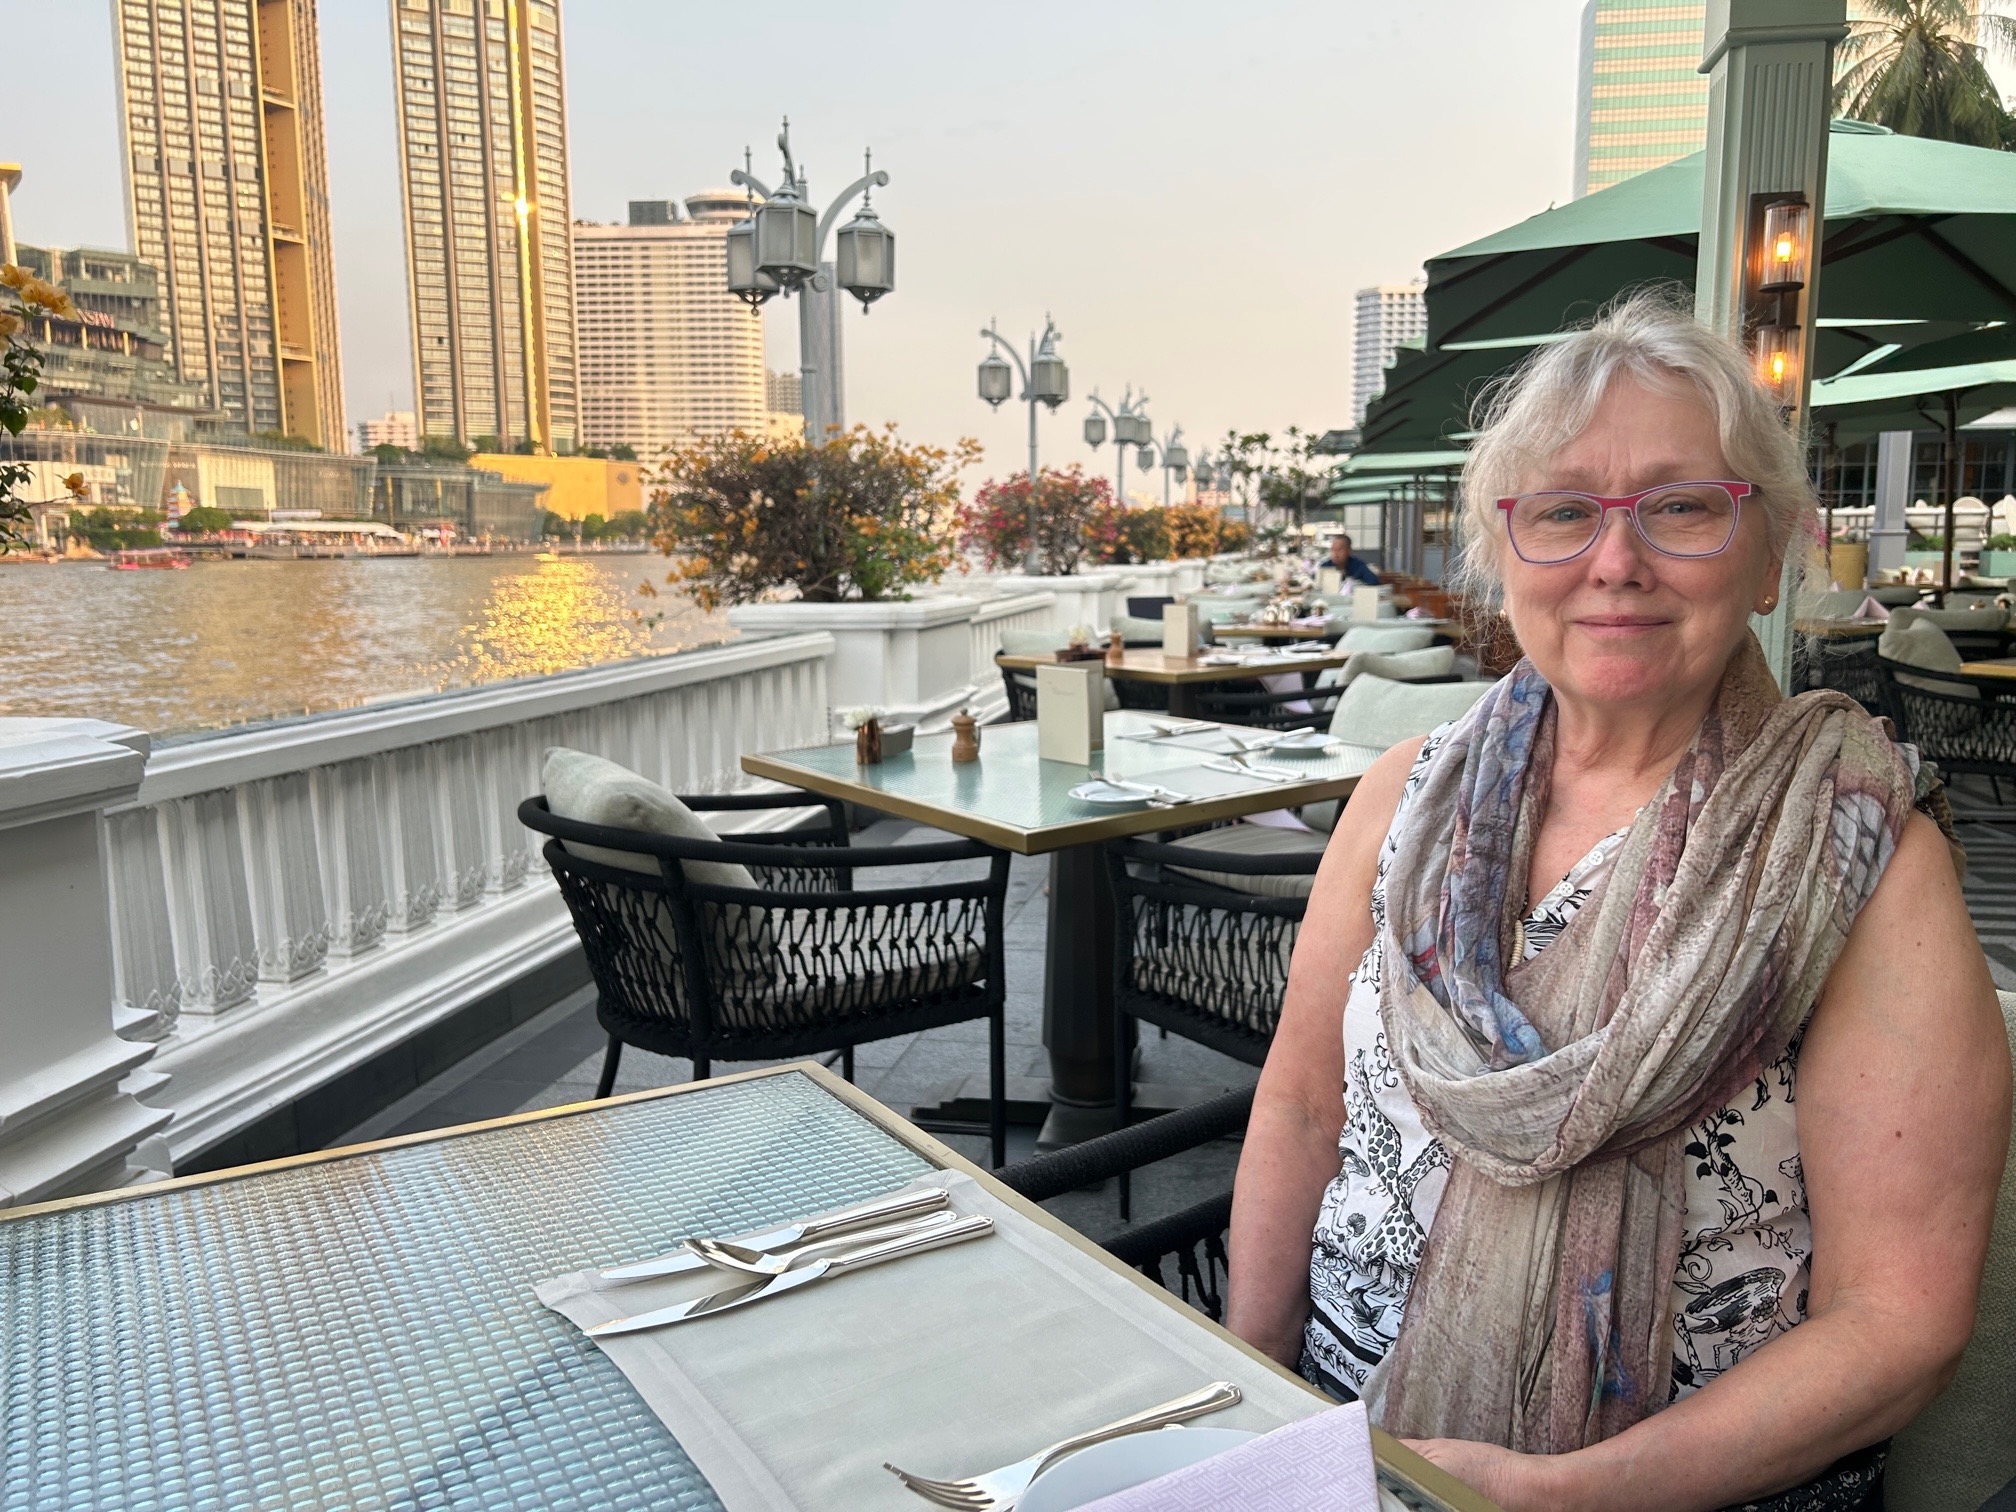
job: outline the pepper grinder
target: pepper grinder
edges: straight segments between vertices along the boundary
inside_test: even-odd
[[[1125,649],[1123,634],[1118,628],[1109,631],[1107,644],[1106,659],[1109,665],[1119,665],[1124,661]]]
[[[980,755],[980,746],[977,721],[970,711],[962,710],[953,716],[951,722],[954,734],[951,756],[952,761],[956,764],[978,762]]]

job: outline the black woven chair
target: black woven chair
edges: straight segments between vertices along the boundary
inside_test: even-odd
[[[1011,722],[1033,720],[1036,716],[1037,696],[1036,679],[1033,671],[1002,666],[1001,670],[1008,703],[1007,719]]]
[[[1200,850],[1162,841],[1127,839],[1107,843],[1106,853],[1115,899],[1114,1005],[1116,1122],[1128,1127],[1133,1095],[1133,1049],[1137,1022],[1146,1022],[1255,1067],[1263,1065],[1279,1019],[1292,952],[1307,905],[1307,895],[1271,896],[1224,887],[1189,874],[1197,870],[1247,877],[1312,877],[1321,864],[1321,850],[1252,854]],[[1130,1217],[1132,1183],[1122,1174],[1119,1184],[1120,1216]]]
[[[1877,655],[1884,709],[1902,736],[1946,774],[1974,773],[1988,776],[2000,801],[2000,778],[2016,779],[2016,697],[2016,685],[2000,679],[1973,679],[1897,662]]]
[[[1125,1180],[1131,1171],[1217,1139],[1244,1132],[1255,1093],[1245,1089],[999,1170],[996,1177],[1028,1199],[1040,1202],[1117,1176]],[[1222,1322],[1226,1255],[1232,1193],[1227,1191],[1174,1214],[1126,1231],[1103,1245],[1109,1252],[1214,1320]],[[1173,1283],[1167,1268],[1175,1266]]]
[[[1800,636],[1795,664],[1795,691],[1824,688],[1843,692],[1873,713],[1884,713],[1881,670],[1878,662],[1876,635],[1848,637]]]
[[[858,1044],[979,1018],[989,1019],[990,1129],[995,1164],[1005,1153],[1003,918],[1009,865],[1008,854],[971,841],[865,848],[830,843],[792,844],[793,836],[706,841],[578,823],[552,815],[543,796],[520,804],[520,822],[549,837],[542,850],[573,916],[598,992],[597,1018],[611,1038],[596,1096],[610,1094],[624,1044],[693,1061],[696,1077],[707,1077],[713,1060],[769,1060],[839,1049],[850,1080]],[[881,867],[924,866],[961,861],[985,862],[986,875],[973,880],[875,888],[855,887],[856,873]],[[689,878],[687,862],[735,863],[750,869],[755,888],[725,886]],[[568,845],[594,847],[636,858],[643,870],[575,854]],[[749,795],[743,808],[805,803],[798,795]]]

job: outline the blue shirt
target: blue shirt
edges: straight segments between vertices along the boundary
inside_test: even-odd
[[[1380,581],[1378,574],[1368,563],[1352,554],[1347,558],[1347,562],[1341,570],[1345,578],[1376,587]]]

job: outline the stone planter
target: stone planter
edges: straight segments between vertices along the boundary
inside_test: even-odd
[[[1081,624],[1090,626],[1096,636],[1103,637],[1116,615],[1125,614],[1125,598],[1138,591],[1131,569],[1104,569],[1063,576],[1012,576],[999,579],[999,591],[1004,594],[1051,592],[1057,599],[1055,623],[1064,628]]]
[[[881,708],[888,723],[912,723],[925,735],[950,729],[950,716],[974,697],[976,690],[971,647],[971,623],[984,601],[964,594],[944,594],[906,601],[743,605],[728,611],[729,622],[744,632],[781,634],[820,630],[833,636],[836,647],[828,663],[828,723],[838,739],[852,736],[832,723],[832,710],[864,706]]]
[[[2016,550],[1993,549],[1982,552],[1979,570],[1981,576],[1996,578],[2016,578]]]

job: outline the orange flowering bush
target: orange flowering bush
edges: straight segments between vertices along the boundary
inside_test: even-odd
[[[949,449],[903,443],[893,424],[878,432],[858,426],[821,444],[796,437],[780,441],[738,432],[707,438],[669,453],[654,475],[649,515],[656,545],[674,560],[667,580],[707,610],[791,593],[811,602],[898,598],[907,587],[937,581],[953,564],[958,474],[979,455],[978,444],[966,439]]]
[[[0,428],[10,435],[20,435],[33,410],[32,396],[39,385],[44,353],[27,339],[30,320],[38,315],[74,321],[78,315],[67,294],[13,264],[0,265],[0,286],[10,297],[0,304]],[[0,554],[27,543],[31,503],[18,495],[33,473],[25,462],[0,459]],[[82,494],[82,474],[74,474],[64,480],[70,494]]]

